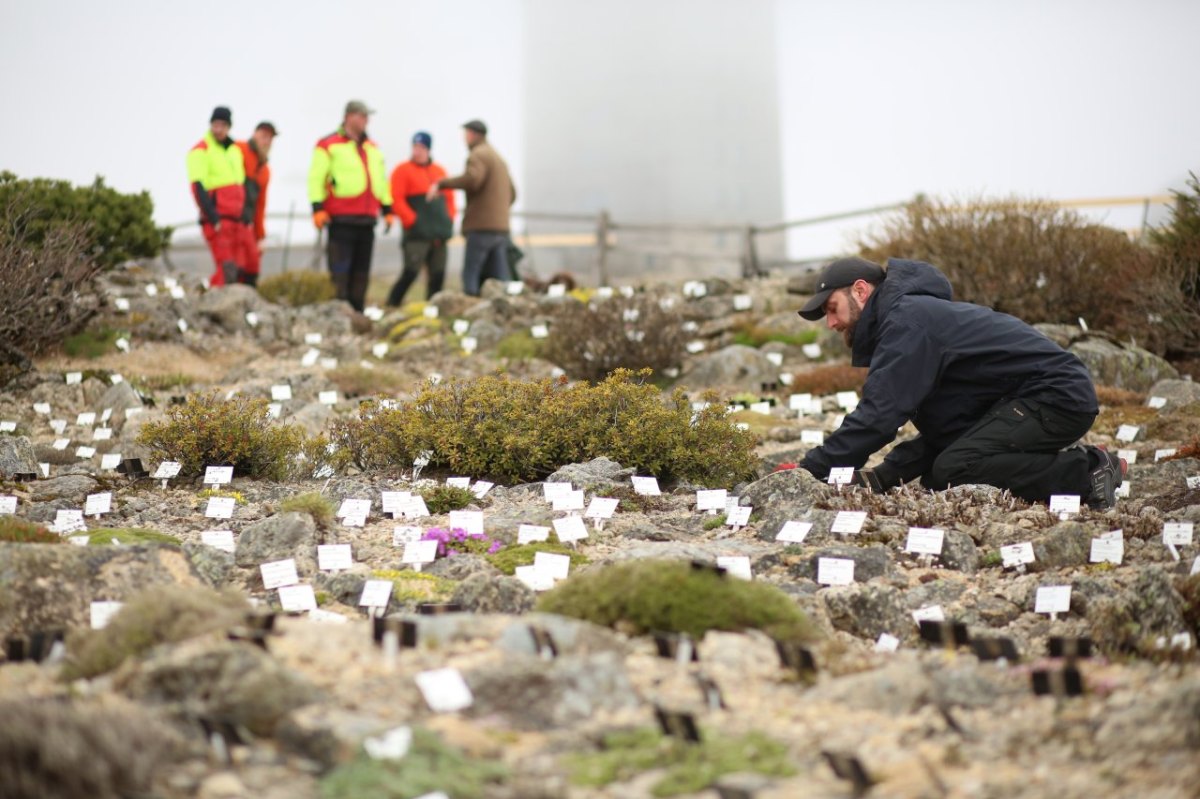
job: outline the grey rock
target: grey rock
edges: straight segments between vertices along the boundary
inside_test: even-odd
[[[299,409],[288,418],[288,422],[299,426],[310,436],[315,436],[324,432],[329,422],[336,415],[332,407],[318,402],[313,402],[305,405]]]
[[[185,556],[195,571],[205,583],[215,588],[221,588],[227,583],[234,568],[234,554],[203,544],[185,543],[182,548]]]
[[[680,383],[694,389],[711,388],[721,388],[757,390],[763,382],[777,382],[780,370],[764,354],[753,348],[740,345],[732,345],[715,352],[697,357],[682,377]]]
[[[758,526],[760,538],[773,541],[783,524],[789,520],[801,520],[816,501],[827,496],[830,489],[806,470],[798,468],[773,473],[748,485],[741,493],[741,504],[753,507],[763,516]]]
[[[497,647],[509,652],[531,655],[539,654],[530,631],[531,627],[540,628],[550,635],[560,656],[596,652],[614,652],[624,655],[630,650],[628,644],[610,629],[584,621],[558,615],[541,613],[528,613],[520,620],[505,627],[497,641]]]
[[[968,573],[973,573],[978,570],[979,560],[979,553],[974,541],[967,533],[957,529],[947,529],[945,533],[942,553],[940,559],[942,564],[949,568]]]
[[[235,563],[241,567],[256,567],[263,563],[294,557],[311,561],[315,556],[315,548],[318,542],[316,526],[311,516],[305,513],[291,512],[274,515],[250,525],[243,530],[238,538],[235,553]]]
[[[821,684],[809,691],[815,700],[841,703],[857,709],[870,710],[897,716],[913,712],[926,705],[957,706],[971,708],[990,707],[1005,696],[1015,696],[1028,690],[1027,686],[1007,679],[1002,672],[955,664],[940,669],[933,661],[921,661],[912,656],[894,658],[890,664],[871,671],[847,676]]]
[[[99,486],[98,482],[90,476],[78,474],[68,474],[34,482],[29,486],[32,499],[39,502],[61,499],[82,503],[88,494],[94,493]]]
[[[1192,403],[1200,402],[1200,384],[1191,380],[1165,379],[1157,382],[1146,392],[1151,396],[1162,397],[1166,399],[1168,409],[1178,407]]]
[[[823,548],[792,567],[791,572],[794,576],[816,580],[819,558],[832,558],[849,559],[855,561],[854,582],[865,582],[877,577],[881,577],[888,573],[892,563],[891,554],[885,546],[875,545],[863,547],[841,545]]]
[[[320,699],[320,694],[307,680],[257,647],[242,642],[196,640],[159,650],[129,672],[117,676],[113,684],[122,693],[141,702],[161,704],[170,712],[193,717],[205,716],[243,726],[256,735],[270,736],[279,720],[291,711]]]
[[[24,436],[6,436],[0,436],[0,477],[9,478],[16,474],[34,473],[40,475],[38,464],[33,447],[29,439]]]
[[[344,302],[336,300],[304,306],[289,310],[281,315],[280,326],[287,328],[282,331],[284,338],[290,338],[298,343],[302,343],[306,333],[321,333],[323,337],[330,338],[353,333],[352,309]]]
[[[575,488],[595,493],[631,485],[630,479],[635,473],[635,469],[622,467],[622,465],[603,456],[584,463],[570,464],[562,467],[547,477],[546,482],[570,482]]]
[[[1035,572],[1088,564],[1089,560],[1092,534],[1082,523],[1068,521],[1057,524],[1033,542],[1035,561],[1028,565],[1029,570]]]
[[[1172,750],[1179,750],[1182,757],[1194,757],[1194,751],[1200,748],[1200,726],[1195,722],[1200,716],[1200,673],[1193,669],[1178,682],[1163,680],[1146,691],[1139,691],[1132,700],[1110,708],[1099,721],[1095,739],[1100,749],[1099,756],[1110,758],[1129,752],[1163,753]]]
[[[354,759],[358,754],[365,739],[382,734],[396,726],[377,717],[327,704],[313,704],[296,709],[283,718],[276,728],[275,737],[286,750],[317,762],[327,769]]]
[[[875,640],[884,632],[902,639],[914,639],[915,629],[911,615],[902,604],[900,591],[893,586],[887,585],[857,583],[850,586],[831,588],[821,594],[831,623],[835,628],[869,640]]]
[[[640,700],[625,670],[624,660],[614,652],[598,652],[593,654],[566,656],[548,662],[536,657],[521,658],[511,657],[500,663],[464,675],[476,701],[466,714],[476,719],[494,715],[501,716],[516,730],[539,730],[567,727],[584,722],[601,712],[637,708]]]
[[[518,579],[506,576],[492,576],[485,574],[476,574],[461,582],[454,591],[451,601],[462,605],[463,609],[470,612],[487,613],[520,614],[532,609],[536,598],[534,592]]]
[[[136,390],[125,380],[110,387],[101,398],[98,405],[102,409],[112,408],[114,421],[124,421],[124,411],[133,408],[142,408],[143,404]]]
[[[1163,359],[1141,348],[1117,344],[1103,338],[1091,337],[1073,343],[1068,350],[1084,361],[1095,383],[1136,391],[1145,391],[1161,380],[1178,378],[1178,371]]]
[[[479,350],[484,350],[494,348],[504,336],[504,329],[494,322],[488,319],[476,319],[471,323],[468,334],[476,339]]]
[[[1068,348],[1076,341],[1086,338],[1087,334],[1076,325],[1042,323],[1033,326],[1036,330],[1064,349]]]
[[[253,287],[240,284],[235,284],[206,292],[197,299],[194,306],[196,312],[201,316],[211,320],[224,330],[231,333],[250,330],[250,326],[244,316],[249,311],[260,313],[268,304]]]
[[[318,572],[313,579],[315,590],[327,593],[339,602],[350,607],[357,607],[366,581],[370,579],[369,572],[364,568],[356,565],[355,569],[336,572]]]
[[[463,580],[476,575],[482,575],[492,577],[503,574],[482,556],[470,554],[460,554],[453,557],[439,558],[423,570],[427,573],[439,577],[454,580]]]
[[[1151,566],[1140,571],[1132,584],[1125,590],[1113,591],[1111,584],[1105,584],[1090,597],[1086,597],[1083,611],[1087,615],[1093,637],[1102,648],[1111,652],[1140,648],[1148,649],[1154,647],[1154,638],[1168,637],[1190,629],[1184,615],[1184,600],[1175,588],[1168,572],[1163,567]],[[1072,608],[1076,609],[1075,594],[1079,587],[1073,583]]]

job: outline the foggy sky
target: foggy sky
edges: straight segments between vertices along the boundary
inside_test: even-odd
[[[1189,169],[1200,170],[1200,107],[1195,102],[1194,77],[1200,73],[1200,3],[1183,0],[810,1],[777,0],[776,25],[783,209],[789,219],[910,198],[918,190],[941,195],[1016,194],[1057,198],[1159,193],[1182,185]],[[369,126],[391,166],[407,156],[412,132],[422,127],[434,133],[434,154],[453,174],[466,158],[458,125],[471,117],[485,118],[520,187],[528,162],[539,155],[525,149],[522,38],[524,6],[520,0],[327,3],[262,1],[221,8],[145,0],[21,3],[5,0],[0,11],[0,95],[6,124],[0,126],[0,170],[88,182],[99,173],[120,190],[151,190],[159,222],[172,223],[195,218],[184,169],[185,152],[204,133],[212,106],[227,103],[234,111],[234,136],[245,137],[259,119],[271,119],[282,130],[273,159],[272,212],[307,207],[304,182],[312,145],[339,123],[345,100],[362,97],[379,110]],[[621,146],[669,155],[673,141],[649,125]],[[836,231],[819,229],[793,241],[798,250],[827,251],[843,239]],[[665,42],[678,33],[659,10],[651,16]],[[560,0],[579,5],[581,24],[604,3]],[[646,0],[648,4],[687,13],[687,2]],[[738,52],[719,52],[713,62],[737,62]],[[1128,213],[1107,215],[1118,226],[1130,225]],[[738,25],[737,6],[731,3],[729,25]],[[614,65],[621,56],[621,41],[613,41]],[[572,64],[562,63],[563,80],[570,80]]]

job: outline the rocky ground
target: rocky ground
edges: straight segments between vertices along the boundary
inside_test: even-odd
[[[831,433],[844,410],[835,396],[820,397],[806,415],[789,408],[792,391],[816,365],[845,359],[840,342],[817,333],[818,352],[795,343],[811,326],[794,316],[807,287],[780,279],[639,288],[681,309],[692,344],[679,384],[778,400],[733,418],[761,436],[759,478],[727,489],[753,515],[739,528],[697,508],[696,485],[663,485],[663,496],[634,499],[631,470],[605,460],[567,466],[551,477],[593,497],[626,496],[614,516],[576,545],[587,562],[572,574],[631,559],[747,559],[752,578],[778,587],[809,615],[823,635],[811,648],[816,672],[785,667],[772,640],[760,632],[707,634],[693,663],[657,656],[654,640],[533,611],[537,591],[473,554],[438,559],[415,577],[392,538],[397,524],[447,528],[448,515],[396,522],[381,510],[382,493],[434,485],[447,474],[357,473],[283,483],[234,478],[235,506],[230,520],[209,518],[200,481],[130,479],[113,469],[118,460],[142,457],[151,473],[158,467],[136,436],[180,397],[208,389],[274,399],[279,417],[317,434],[376,387],[403,400],[431,376],[470,377],[502,370],[519,377],[555,376],[558,367],[535,357],[500,356],[502,342],[548,321],[576,298],[514,293],[492,283],[478,300],[447,292],[430,303],[361,318],[335,303],[284,309],[239,286],[207,293],[149,268],[109,276],[107,323],[123,340],[91,360],[55,355],[0,390],[0,489],[16,516],[51,527],[62,511],[85,510],[89,496],[111,492],[111,510],[85,521],[91,545],[0,543],[0,634],[32,646],[37,632],[66,629],[66,645],[44,661],[0,661],[2,795],[62,795],[44,786],[19,794],[21,773],[37,777],[26,753],[39,750],[45,772],[105,766],[95,785],[149,784],[139,795],[167,797],[456,796],[470,791],[415,782],[342,792],[329,776],[397,730],[430,731],[473,763],[499,763],[507,772],[479,795],[501,797],[654,796],[672,756],[661,739],[646,745],[664,757],[584,786],[577,765],[614,732],[655,728],[655,707],[691,714],[705,739],[720,742],[759,733],[782,746],[787,774],[735,773],[688,797],[847,796],[855,786],[835,773],[826,752],[856,756],[878,797],[1200,796],[1200,679],[1196,646],[1200,609],[1200,554],[1190,530],[1165,525],[1200,521],[1200,461],[1170,456],[1200,434],[1200,387],[1148,352],[1073,327],[1047,326],[1046,333],[1085,358],[1099,384],[1115,388],[1087,442],[1136,452],[1126,496],[1111,512],[1050,513],[984,486],[935,494],[908,487],[880,497],[820,483],[802,471],[774,468],[800,459],[816,432]],[[94,679],[63,677],[74,640],[96,621],[97,602],[124,602],[156,584],[228,589],[278,610],[280,592],[266,589],[260,565],[293,558],[300,584],[312,586],[320,610],[281,615],[262,646],[217,632],[158,647]],[[539,484],[494,487],[467,509],[481,511],[486,535],[513,546],[521,524],[548,526],[570,512],[553,510]],[[383,577],[397,585],[387,612],[416,624],[416,647],[379,646],[359,599],[366,581]],[[921,640],[917,618],[963,622],[971,639],[1008,638],[1020,657],[1000,661]],[[323,524],[279,506],[303,492],[372,503],[365,525]],[[165,543],[111,544],[105,529],[149,528],[175,538]],[[912,527],[944,530],[938,556],[906,552]],[[317,545],[350,544],[354,564],[335,571],[319,569]],[[462,677],[470,704],[448,711],[456,678],[430,689],[425,674],[448,668]],[[1049,657],[1049,641],[1090,638],[1095,652],[1081,660]],[[78,727],[113,729],[112,741],[85,746],[91,757],[53,749],[78,747]],[[758,348],[733,344],[746,322],[782,335]],[[1036,695],[1032,685],[1047,672],[1053,682],[1079,674],[1082,689]],[[833,532],[840,511],[867,511],[859,533]],[[827,558],[854,563],[850,584],[830,585]],[[1038,612],[1047,587],[1071,588],[1059,612]],[[421,600],[458,603],[467,613],[415,614]],[[232,552],[203,543],[205,532],[232,530]],[[551,634],[557,656],[540,651],[531,628]],[[1033,560],[1015,565],[1012,546],[1027,543]],[[1094,541],[1122,554],[1096,563]],[[227,724],[216,746],[205,724]]]

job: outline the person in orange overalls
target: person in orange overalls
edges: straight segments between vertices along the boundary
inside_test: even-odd
[[[259,123],[250,139],[236,143],[242,151],[245,175],[245,206],[242,218],[242,228],[239,240],[239,265],[238,282],[256,287],[261,268],[261,243],[265,236],[265,213],[267,190],[270,179],[268,159],[273,140],[278,133],[272,122],[264,121]]]
[[[214,287],[236,282],[239,272],[239,254],[245,206],[245,173],[242,152],[229,135],[232,124],[230,108],[219,106],[212,111],[209,131],[189,152],[186,159],[188,178],[194,198],[200,211],[202,231],[214,259],[214,272],[209,282]]]
[[[418,276],[423,265],[427,270],[426,299],[431,298],[443,288],[447,256],[447,242],[453,232],[453,221],[456,214],[454,189],[446,189],[432,201],[427,200],[426,194],[433,183],[446,177],[446,169],[433,161],[431,155],[432,137],[428,132],[420,131],[413,136],[411,158],[395,167],[391,175],[392,196],[403,227],[402,248],[403,271],[390,292],[386,305],[393,307],[401,305],[405,295]]]

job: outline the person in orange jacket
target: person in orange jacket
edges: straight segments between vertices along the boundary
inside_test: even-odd
[[[398,165],[391,174],[392,197],[403,227],[402,247],[403,271],[390,292],[387,304],[393,308],[400,305],[424,265],[427,271],[426,298],[431,298],[443,288],[447,255],[447,241],[452,236],[454,219],[456,215],[454,190],[446,189],[429,202],[426,197],[431,184],[446,177],[445,169],[433,161],[431,155],[432,137],[428,132],[420,131],[413,136],[411,159]]]
[[[243,224],[240,239],[240,257],[241,269],[238,275],[238,282],[256,287],[261,267],[261,242],[265,237],[265,211],[267,190],[270,179],[268,160],[273,140],[278,133],[272,122],[264,121],[257,125],[251,138],[236,144],[242,150],[245,175],[244,185],[246,198],[242,219]]]
[[[209,131],[188,153],[186,161],[188,180],[200,213],[202,232],[212,254],[215,268],[209,283],[214,287],[236,281],[241,268],[239,243],[242,236],[242,219],[245,208],[245,172],[241,149],[235,146],[229,133],[233,124],[229,107],[219,106],[212,111]]]

